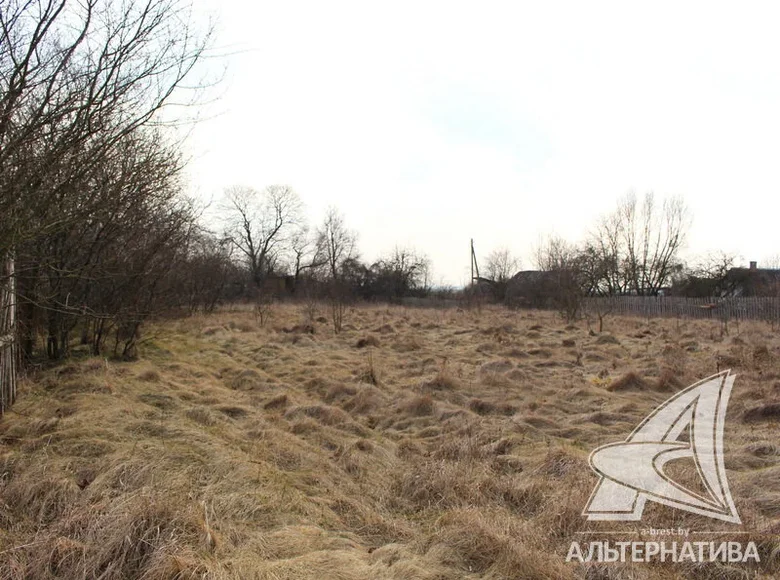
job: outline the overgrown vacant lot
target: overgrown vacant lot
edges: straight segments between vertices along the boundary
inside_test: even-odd
[[[301,306],[280,306],[262,328],[247,309],[176,321],[149,328],[140,361],[129,363],[77,357],[59,367],[32,372],[22,385],[18,404],[0,421],[0,576],[4,578],[266,578],[270,579],[625,578],[773,578],[780,565],[777,533],[780,529],[780,336],[766,325],[744,325],[722,337],[718,322],[608,318],[604,333],[591,335],[584,322],[568,327],[552,312],[469,311],[358,307],[346,315],[344,332],[334,336],[324,306],[308,325]],[[727,467],[733,496],[745,526],[723,525],[649,502],[642,524],[589,523],[580,515],[596,481],[586,457],[597,445],[623,440],[655,406],[676,390],[727,367],[738,373],[726,423]],[[762,564],[566,564],[569,544],[587,530],[640,530],[649,526],[749,532],[721,538],[757,542]]]

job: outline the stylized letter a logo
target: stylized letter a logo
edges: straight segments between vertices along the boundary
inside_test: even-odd
[[[726,409],[735,377],[726,370],[676,394],[653,411],[624,442],[605,445],[592,452],[590,462],[592,469],[601,477],[583,513],[590,520],[640,520],[647,499],[676,508],[732,523],[741,523],[730,493],[725,471],[723,455],[723,432]],[[670,479],[664,472],[666,462],[681,458],[692,458],[704,488],[704,492],[695,492]],[[688,441],[680,441],[679,436],[687,429]]]

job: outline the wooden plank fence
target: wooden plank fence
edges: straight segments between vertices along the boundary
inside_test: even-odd
[[[16,326],[16,305],[14,260],[9,258],[3,261],[0,271],[0,417],[12,405],[16,397],[18,362],[18,357]]]
[[[780,297],[741,297],[719,298],[697,298],[654,296],[610,296],[606,297],[590,297],[585,299],[585,310],[594,314],[600,312],[611,315],[640,316],[650,318],[657,317],[713,319],[725,321],[736,320],[762,320],[774,324],[780,322]]]

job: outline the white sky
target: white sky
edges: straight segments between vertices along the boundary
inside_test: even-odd
[[[482,2],[266,2],[201,0],[201,9],[218,17],[217,48],[234,54],[212,64],[227,67],[227,75],[190,140],[192,189],[206,199],[218,199],[225,187],[241,183],[259,188],[275,183],[291,184],[306,203],[312,224],[319,222],[327,204],[336,205],[359,235],[361,254],[369,261],[397,244],[414,246],[432,258],[436,282],[464,284],[469,276],[469,238],[473,237],[480,257],[499,245],[507,245],[532,268],[531,253],[540,236],[554,232],[575,241],[628,190],[683,195],[695,217],[686,253],[692,255],[719,248],[759,262],[780,252],[776,231],[780,206],[780,5],[704,3]]]

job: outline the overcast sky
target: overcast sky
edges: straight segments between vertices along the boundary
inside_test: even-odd
[[[508,246],[532,268],[531,253],[540,236],[554,232],[575,241],[628,190],[683,196],[695,217],[686,252],[689,256],[720,248],[760,262],[780,251],[777,232],[780,188],[780,13],[770,4],[661,3],[572,3],[334,2],[203,2],[201,9],[218,17],[217,48],[231,54],[213,65],[228,67],[224,82],[215,90],[220,98],[204,110],[209,119],[197,125],[189,142],[191,188],[205,199],[217,199],[229,185],[290,184],[305,201],[312,224],[319,221],[326,206],[336,205],[359,235],[361,253],[369,261],[397,244],[414,246],[432,258],[436,282],[463,284],[469,277],[469,239],[473,237],[480,258],[497,246]]]

